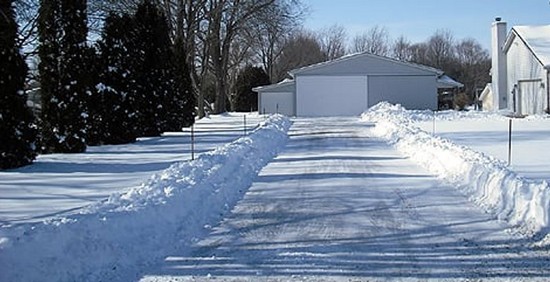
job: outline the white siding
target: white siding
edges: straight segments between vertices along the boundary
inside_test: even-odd
[[[545,105],[543,88],[541,86],[541,81],[536,80],[534,81],[519,81],[517,95],[518,103],[515,110],[520,114],[539,114],[544,112],[544,105]]]
[[[494,109],[494,104],[492,87],[491,83],[488,83],[481,94],[480,98],[482,105],[482,110],[485,111],[493,111]]]
[[[537,114],[542,113],[547,106],[546,99],[546,72],[542,65],[528,48],[521,40],[517,35],[511,44],[507,52],[508,94],[508,108],[522,114]]]
[[[359,115],[367,109],[367,76],[296,76],[296,91],[297,95],[296,100],[296,112],[297,116],[350,116]]]
[[[386,101],[391,103],[400,104],[408,109],[437,109],[437,95],[436,78],[433,74],[432,76],[369,76],[368,84],[369,106],[372,106],[382,101]]]
[[[294,94],[291,92],[266,92],[260,93],[259,106],[259,112],[268,114],[271,113],[278,113],[283,114],[289,116],[294,116]]]

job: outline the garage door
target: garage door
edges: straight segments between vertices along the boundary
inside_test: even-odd
[[[278,113],[283,114],[289,116],[294,116],[294,97],[293,93],[287,92],[265,92],[260,94],[260,106],[259,111],[262,113]]]
[[[369,76],[368,80],[369,106],[373,106],[380,102],[385,101],[396,104],[400,104],[408,109],[437,109],[437,91],[436,80],[434,76],[405,76],[393,75],[391,76]]]
[[[541,80],[535,80],[533,81],[519,81],[519,114],[539,114],[543,113],[544,109],[544,95],[543,90],[545,89],[541,87]]]
[[[296,108],[298,116],[357,116],[364,112],[367,108],[367,76],[300,76],[296,78],[296,85],[297,101]]]

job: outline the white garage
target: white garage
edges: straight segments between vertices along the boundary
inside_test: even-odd
[[[280,113],[289,116],[295,116],[295,86],[294,81],[290,80],[286,80],[276,84],[260,87],[252,89],[258,93],[258,108],[260,113]]]
[[[259,108],[261,112],[270,113],[278,112],[293,116],[354,116],[359,115],[369,107],[383,101],[400,104],[410,109],[437,109],[437,88],[439,79],[445,77],[442,71],[421,65],[402,62],[385,57],[364,53],[360,53],[343,57],[335,60],[309,66],[291,71],[292,80],[284,81],[278,84],[259,87],[254,89],[259,95]]]

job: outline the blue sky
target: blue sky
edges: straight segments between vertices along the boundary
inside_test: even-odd
[[[303,0],[310,10],[305,22],[306,28],[315,30],[335,24],[341,25],[345,27],[350,38],[356,34],[369,29],[376,25],[386,28],[393,39],[403,35],[414,43],[424,41],[440,29],[450,30],[456,39],[461,39],[470,37],[475,39],[488,50],[490,46],[490,27],[495,17],[499,16],[508,23],[508,28],[515,25],[541,25],[550,24],[550,5],[549,0]]]

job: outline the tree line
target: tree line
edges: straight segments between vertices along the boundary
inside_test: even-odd
[[[282,79],[287,76],[288,67],[292,68],[313,63],[334,59],[348,54],[364,52],[396,59],[396,60],[420,64],[436,68],[441,70],[451,77],[465,84],[463,91],[471,101],[476,97],[477,92],[487,84],[490,80],[491,59],[488,51],[481,46],[475,39],[469,38],[459,40],[455,39],[451,32],[446,30],[438,30],[424,42],[413,43],[402,35],[393,41],[385,28],[376,26],[352,37],[347,45],[348,38],[345,28],[341,26],[335,25],[315,32],[300,30],[290,36],[283,47],[283,51],[275,72],[275,80]]]
[[[138,136],[157,136],[165,131],[180,130],[209,113],[220,113],[229,110],[248,111],[257,109],[257,98],[250,88],[280,81],[288,77],[288,70],[336,58],[350,53],[367,52],[436,67],[465,84],[465,91],[471,96],[488,81],[489,55],[474,39],[455,40],[449,32],[439,30],[425,42],[411,43],[404,36],[392,41],[384,27],[375,27],[349,39],[344,28],[336,25],[316,31],[305,30],[302,25],[309,9],[299,0],[11,0],[2,2],[0,19],[1,59],[9,64],[0,64],[0,91],[3,99],[0,108],[2,152],[0,168],[15,167],[30,163],[37,153],[82,152],[90,145],[132,143]],[[39,84],[41,112],[34,117],[27,106],[25,91],[32,84]],[[30,63],[30,73],[25,62]]]
[[[157,136],[166,131],[178,131],[194,123],[195,103],[189,75],[185,62],[185,50],[176,48],[179,44],[171,42],[166,18],[156,5],[146,0],[140,2],[132,12],[110,13],[105,17],[101,37],[93,44],[89,44],[87,0],[42,0],[37,11],[37,29],[38,80],[40,87],[40,112],[35,118],[28,107],[24,90],[27,67],[17,44],[17,25],[15,19],[13,1],[2,1],[0,23],[2,58],[1,71],[0,89],[3,98],[0,115],[1,119],[2,152],[0,163],[2,169],[21,166],[32,162],[37,153],[83,153],[89,145],[132,143],[139,136]]]

